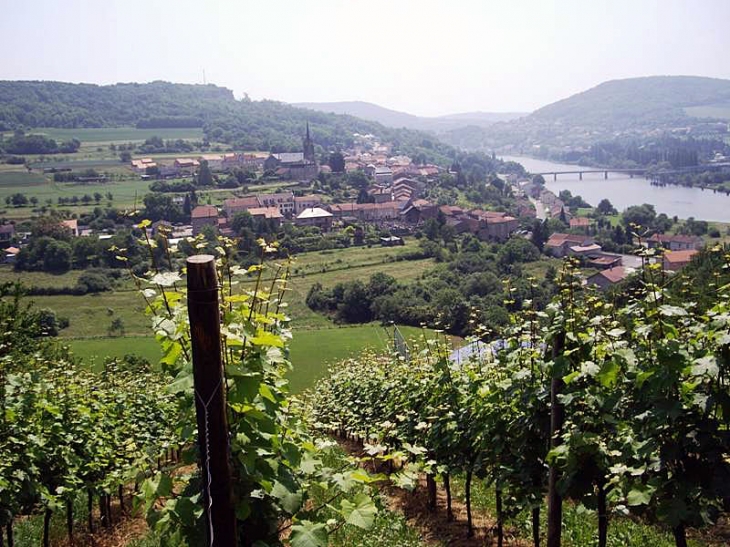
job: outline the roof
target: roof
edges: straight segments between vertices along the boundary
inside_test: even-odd
[[[3,224],[5,225],[0,225],[0,233],[3,234],[13,234],[15,231],[15,226],[12,224]]]
[[[244,208],[260,207],[260,202],[256,196],[245,196],[238,198],[229,198],[224,201],[224,207],[229,208]]]
[[[175,161],[176,164],[182,166],[199,166],[199,161],[191,158],[177,158]]]
[[[198,218],[209,218],[218,216],[218,211],[216,207],[209,205],[203,205],[193,208],[191,215],[193,219]]]
[[[16,247],[9,247],[5,249],[5,253],[8,254],[14,255],[19,253],[20,251],[20,249]]]
[[[584,236],[571,234],[559,233],[553,233],[548,240],[545,245],[552,247],[559,247],[566,243],[574,245],[581,245],[588,239]]]
[[[663,243],[675,242],[682,243],[694,243],[702,240],[699,236],[682,235],[654,234],[648,238],[649,241],[653,241]]]
[[[584,217],[575,217],[570,219],[569,224],[571,228],[578,227],[587,227],[590,225],[590,221],[588,218]]]
[[[666,252],[663,257],[666,262],[676,264],[689,262],[693,257],[699,253],[699,251],[694,249],[690,250],[683,250]]]
[[[308,208],[301,212],[296,218],[299,219],[313,219],[333,217],[332,213],[328,212],[323,209],[318,207]]]
[[[78,221],[77,219],[74,219],[70,220],[64,220],[60,223],[64,226],[74,231],[78,229]]]
[[[252,216],[262,216],[268,219],[278,219],[283,218],[282,215],[277,207],[258,207],[254,208],[249,208],[248,213]]]
[[[594,244],[583,246],[578,245],[570,247],[570,250],[576,253],[580,253],[597,252],[602,250],[600,245],[594,243]]]
[[[615,267],[604,270],[596,274],[588,279],[594,278],[598,276],[602,276],[612,283],[617,283],[623,280],[627,277],[628,273],[623,266],[615,266]]]
[[[304,161],[304,154],[301,152],[295,152],[293,153],[285,153],[271,154],[282,163],[295,163]]]
[[[300,196],[296,196],[294,197],[294,201],[298,203],[304,202],[313,201],[321,202],[322,200],[321,196],[314,194],[310,194],[308,195]]]
[[[200,156],[200,160],[211,161],[220,161],[223,159],[223,155],[219,154],[205,154]]]

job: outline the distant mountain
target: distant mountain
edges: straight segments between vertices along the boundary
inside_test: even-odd
[[[375,121],[389,127],[414,129],[439,133],[453,129],[472,125],[480,127],[486,127],[496,122],[512,120],[527,114],[523,113],[497,113],[481,112],[459,113],[436,117],[422,117],[386,108],[372,103],[360,101],[347,101],[343,102],[307,103],[294,103],[294,106],[313,110],[338,114],[345,114],[368,120]]]
[[[441,139],[453,145],[469,149],[515,149],[527,152],[534,146],[573,147],[588,146],[594,142],[619,138],[645,137],[663,131],[688,132],[700,136],[707,129],[708,121],[730,119],[730,80],[688,76],[654,76],[608,81],[590,89],[541,108],[526,117],[485,127],[454,128],[441,135]]]

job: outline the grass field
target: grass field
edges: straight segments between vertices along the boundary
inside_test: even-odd
[[[75,138],[84,143],[100,144],[125,142],[141,142],[153,136],[158,136],[165,140],[172,139],[202,140],[204,135],[202,128],[171,128],[149,129],[139,129],[132,127],[119,127],[117,128],[37,128],[30,132],[37,134],[42,134],[50,138],[62,141]]]

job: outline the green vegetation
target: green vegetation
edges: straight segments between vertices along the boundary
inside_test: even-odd
[[[469,536],[472,530],[472,487],[481,479],[493,492],[499,543],[509,522],[530,531],[536,546],[541,537],[563,537],[569,545],[649,545],[687,547],[687,530],[715,524],[730,499],[727,477],[730,472],[730,444],[728,440],[728,325],[724,318],[730,308],[727,266],[730,260],[727,249],[714,252],[715,258],[703,269],[703,278],[717,277],[711,287],[680,273],[668,283],[659,265],[646,265],[633,288],[614,299],[583,287],[568,260],[560,273],[559,292],[544,313],[532,301],[517,305],[501,341],[458,363],[449,363],[446,352],[435,344],[407,359],[363,355],[343,363],[312,391],[314,419],[322,431],[361,438],[372,457],[404,462],[403,470],[391,476],[395,484],[408,484],[417,468],[426,472],[430,483],[440,475],[449,500],[452,476],[463,474]],[[435,484],[429,491],[429,507],[436,508]],[[547,517],[541,520],[545,498],[549,499]]]
[[[202,128],[166,128],[144,129],[132,127],[75,128],[39,127],[32,131],[57,140],[78,139],[84,145],[94,145],[125,142],[140,143],[154,136],[167,140],[183,139],[188,140],[202,140],[204,136]]]

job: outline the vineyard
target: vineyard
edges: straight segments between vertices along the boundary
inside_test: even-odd
[[[545,311],[537,311],[529,300],[512,315],[511,330],[499,343],[483,344],[477,358],[458,364],[451,361],[441,346],[433,343],[409,359],[369,356],[347,361],[316,387],[311,400],[316,427],[333,435],[361,440],[365,452],[395,471],[391,479],[397,484],[409,484],[417,472],[426,472],[431,508],[435,509],[438,476],[446,490],[447,512],[451,518],[450,477],[463,475],[467,510],[467,534],[473,534],[470,491],[474,480],[486,481],[494,489],[497,522],[495,536],[497,545],[503,545],[504,524],[520,514],[530,514],[533,545],[560,546],[563,503],[579,504],[598,513],[593,545],[625,545],[626,538],[612,537],[610,523],[613,518],[631,517],[669,530],[677,547],[687,546],[687,529],[712,525],[730,505],[730,286],[720,282],[728,266],[718,259],[712,303],[705,310],[697,304],[696,286],[679,278],[666,279],[657,265],[645,265],[637,288],[612,302],[582,286],[568,262],[560,273],[560,292]],[[546,514],[547,530],[541,529],[541,511]]]
[[[119,503],[124,507],[124,486],[141,481],[176,453],[175,434],[169,427],[175,408],[159,376],[143,370],[130,370],[113,361],[108,362],[102,374],[94,374],[75,366],[70,356],[61,348],[34,336],[39,328],[36,313],[23,306],[13,288],[5,285],[2,295],[8,297],[0,306],[3,331],[0,364],[0,507],[0,520],[8,545],[13,546],[13,521],[16,517],[40,511],[44,514],[43,545],[49,545],[49,523],[54,512],[66,511],[68,541],[74,542],[74,503],[81,495],[88,500],[88,531],[93,532],[92,506],[97,499],[103,527],[111,526],[111,496],[118,496]]]

